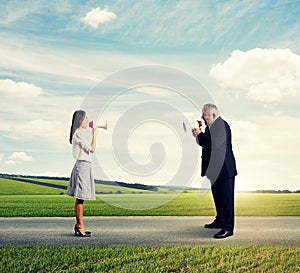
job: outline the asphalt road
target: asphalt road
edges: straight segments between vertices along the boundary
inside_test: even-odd
[[[47,217],[39,218],[0,218],[0,245],[84,245],[98,245],[102,246],[113,245],[216,245],[220,244],[231,245],[293,245],[300,246],[300,217],[236,217],[236,227],[234,236],[223,239],[215,239],[211,237],[219,230],[212,230],[204,229],[203,225],[212,221],[212,217],[146,217],[84,217],[85,225],[88,230],[92,231],[92,237],[86,238],[75,237],[73,232],[74,222],[74,218]]]

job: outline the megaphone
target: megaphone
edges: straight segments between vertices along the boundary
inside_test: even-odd
[[[94,126],[94,121],[92,120],[91,122],[90,120],[88,124],[90,128],[96,128],[94,127],[102,129],[107,130],[108,128],[107,120],[106,119],[106,124],[104,125],[96,125]]]
[[[185,132],[186,134],[187,132],[188,131],[185,123],[183,121],[183,128]],[[198,126],[199,127],[201,127],[203,125],[201,120],[197,120]]]

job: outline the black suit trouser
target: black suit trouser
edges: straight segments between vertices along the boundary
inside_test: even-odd
[[[215,222],[221,226],[226,230],[233,231],[234,227],[234,191],[235,177],[230,178],[221,179],[219,177],[211,187],[217,215]]]

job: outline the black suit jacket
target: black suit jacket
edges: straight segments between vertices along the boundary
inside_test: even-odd
[[[236,163],[232,148],[231,135],[231,131],[230,127],[227,122],[220,117],[218,117],[215,121],[210,127],[206,126],[205,132],[200,133],[197,137],[197,142],[202,148],[202,163],[201,176],[207,176],[207,178],[214,182],[218,179],[222,179],[236,176],[237,174]]]

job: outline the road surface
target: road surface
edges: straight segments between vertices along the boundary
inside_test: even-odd
[[[74,218],[49,217],[19,218],[0,218],[0,245],[60,245],[64,246],[69,245],[98,245],[102,246],[113,245],[217,245],[221,244],[226,245],[290,245],[300,246],[300,217],[236,217],[236,227],[234,236],[223,239],[215,239],[211,237],[220,230],[212,230],[204,229],[203,225],[212,221],[212,217],[176,217],[170,216],[154,217],[149,216],[141,217],[134,217],[84,217],[85,225],[88,230],[92,231],[92,238],[87,238],[75,237],[73,231],[74,223]]]

